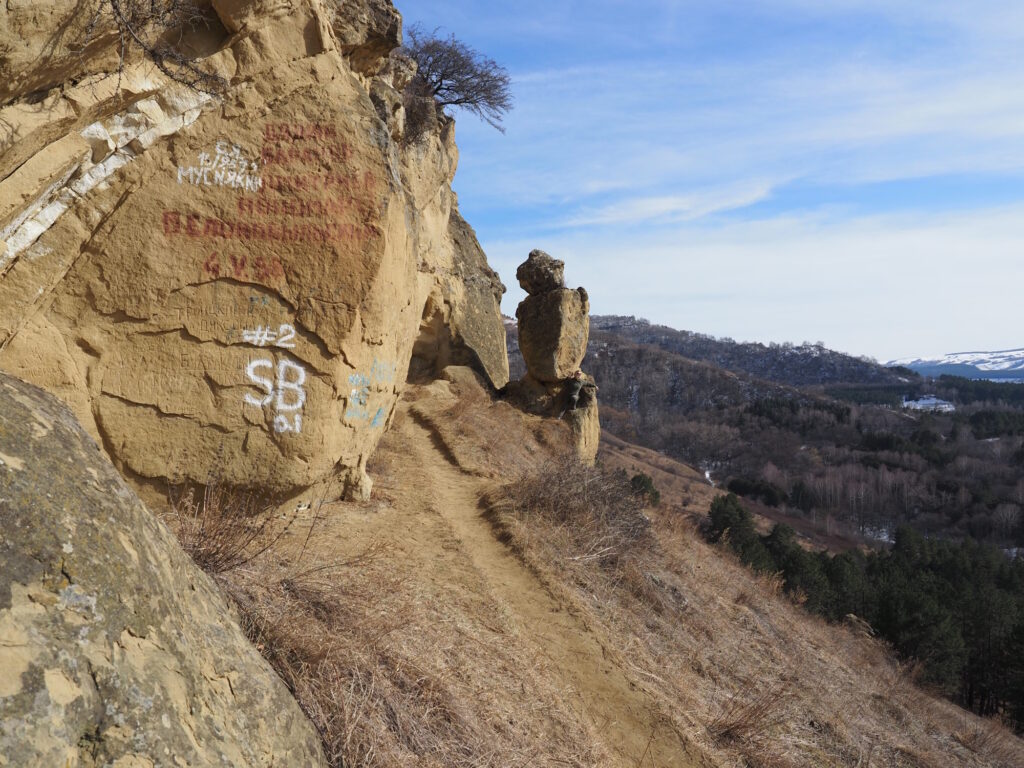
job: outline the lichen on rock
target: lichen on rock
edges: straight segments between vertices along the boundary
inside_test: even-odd
[[[0,373],[0,601],[0,766],[116,765],[211,765],[316,767],[325,765],[319,738],[280,679],[247,640],[216,586],[182,551],[174,535],[147,511],[65,407],[37,388]]]

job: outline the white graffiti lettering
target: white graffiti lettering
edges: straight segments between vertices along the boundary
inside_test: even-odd
[[[239,146],[220,139],[216,143],[213,156],[207,152],[199,152],[193,165],[177,166],[177,180],[179,184],[189,184],[199,186],[223,186],[250,192],[260,191],[262,184],[262,179],[260,175],[260,160],[246,157]]]
[[[306,374],[303,367],[288,360],[281,360],[278,365],[277,388],[277,398],[276,403],[278,411],[294,411],[299,410],[304,406],[306,394],[302,386],[305,382]],[[288,402],[286,396],[287,391],[293,393],[293,400]],[[295,374],[291,379],[286,373],[290,370]]]
[[[258,398],[249,393],[244,395],[244,403],[262,408],[272,403],[275,411],[273,423],[274,430],[279,433],[292,432],[301,434],[302,424],[301,412],[306,402],[306,393],[304,386],[306,379],[306,372],[303,366],[290,360],[282,359],[276,364],[276,381],[261,375],[257,371],[264,369],[275,370],[274,362],[270,359],[263,358],[250,361],[245,370],[250,381],[266,393],[264,397]]]
[[[281,324],[275,333],[270,326],[258,326],[253,329],[246,329],[242,331],[242,342],[261,347],[272,345],[282,348],[295,348],[295,327],[289,324]]]
[[[253,383],[266,391],[266,395],[263,399],[258,399],[247,392],[244,397],[245,402],[256,407],[262,407],[269,403],[273,396],[273,381],[258,375],[255,370],[265,367],[273,370],[274,366],[272,361],[268,359],[251,360],[246,369],[247,376]]]

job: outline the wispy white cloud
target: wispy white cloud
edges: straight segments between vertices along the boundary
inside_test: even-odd
[[[768,198],[775,184],[768,182],[745,182],[731,187],[703,190],[685,195],[673,195],[631,198],[617,201],[612,204],[576,213],[561,224],[566,227],[607,226],[654,222],[663,223],[693,220],[714,213],[742,208]]]
[[[846,64],[814,72],[784,72],[743,81],[742,73],[720,73],[715,85],[694,86],[682,81],[668,87],[661,69],[633,69],[627,74],[567,73],[560,86],[526,94],[522,112],[510,121],[509,145],[494,144],[494,154],[468,153],[457,183],[486,197],[534,202],[585,203],[588,196],[609,190],[632,192],[660,187],[672,192],[649,197],[687,197],[709,184],[748,184],[764,177],[796,177],[843,184],[965,172],[1003,172],[1024,170],[1024,69],[995,74],[924,68],[895,72]],[[727,106],[709,98],[704,90],[731,93]],[[642,110],[630,101],[648,103]],[[469,126],[473,139],[481,137]]]
[[[594,312],[634,314],[677,327],[757,341],[824,341],[835,348],[889,360],[906,354],[937,354],[960,348],[1008,348],[1021,345],[1019,288],[1024,282],[1024,204],[956,215],[923,213],[846,218],[823,212],[730,223],[691,222],[630,233],[575,231],[530,238],[483,241],[490,258],[510,287],[503,309],[511,315],[523,294],[510,279],[531,248],[541,247],[566,261],[568,282],[588,288]]]

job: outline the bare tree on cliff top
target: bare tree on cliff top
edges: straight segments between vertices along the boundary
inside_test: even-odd
[[[408,41],[404,47],[404,52],[418,64],[418,70],[412,86],[433,97],[439,108],[456,107],[466,109],[503,133],[501,122],[506,113],[512,109],[509,74],[505,68],[452,36],[445,38],[438,36],[437,30],[426,35],[417,25],[407,30]]]

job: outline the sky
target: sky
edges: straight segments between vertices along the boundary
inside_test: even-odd
[[[463,212],[508,289],[501,309],[511,316],[522,296],[514,269],[537,247],[566,262],[567,283],[588,289],[592,313],[636,315],[666,325],[746,342],[821,341],[831,348],[884,361],[961,351],[1024,348],[1024,3],[1019,0],[924,0],[699,0],[554,0],[493,3],[465,0],[395,0],[406,22],[455,36],[509,69],[515,103],[502,134],[468,113],[455,113],[460,162],[454,185]]]

